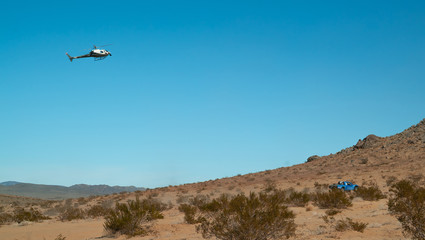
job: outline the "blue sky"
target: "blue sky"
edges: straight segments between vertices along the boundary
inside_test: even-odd
[[[371,133],[381,136],[393,135],[425,118],[425,14],[425,4],[420,1],[149,1],[10,1],[2,3],[0,17],[0,182],[10,180],[48,184],[70,185],[81,183],[156,187],[201,181],[302,163],[311,155],[326,155],[355,144],[357,140]],[[106,47],[113,55],[104,60],[80,59],[70,62],[65,54],[84,55],[93,44],[114,44]]]

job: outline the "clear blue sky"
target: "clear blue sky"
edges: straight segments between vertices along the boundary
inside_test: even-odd
[[[155,187],[201,181],[302,163],[311,155],[326,155],[355,144],[357,140],[371,133],[381,136],[393,135],[425,118],[425,1],[248,1],[3,1],[0,10],[0,182],[11,180],[47,184],[71,185],[81,183]],[[84,55],[93,44],[114,44],[106,47],[113,55],[102,61],[80,59],[70,62],[65,54]]]

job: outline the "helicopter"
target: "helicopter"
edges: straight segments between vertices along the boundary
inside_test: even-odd
[[[83,55],[74,57],[70,56],[67,52],[66,54],[72,63],[73,58],[74,59],[83,58],[93,57],[95,61],[104,59],[108,56],[112,56],[110,52],[104,49],[99,49],[96,45],[92,46],[94,47],[90,52],[90,53]],[[99,46],[102,47],[111,45],[113,44],[106,44],[108,45]]]

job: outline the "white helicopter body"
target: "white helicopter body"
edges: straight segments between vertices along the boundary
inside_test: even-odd
[[[99,49],[95,46],[94,45],[94,49],[91,50],[90,53],[83,55],[74,57],[70,56],[67,52],[66,54],[72,63],[72,61],[73,59],[84,58],[92,57],[95,58],[95,62],[97,60],[101,60],[107,57],[108,56],[112,56],[110,52],[104,49]],[[112,44],[107,44],[110,45]],[[106,46],[108,45],[103,45]]]

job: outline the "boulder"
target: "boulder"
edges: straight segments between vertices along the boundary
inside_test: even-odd
[[[354,145],[354,149],[365,149],[370,148],[377,145],[381,139],[382,138],[372,134],[370,135],[369,135],[365,138],[363,140],[359,140],[355,146]]]
[[[316,155],[312,155],[314,156],[310,156],[307,160],[307,162],[311,162],[316,160],[320,158],[320,156]]]

